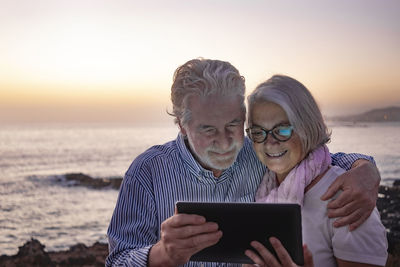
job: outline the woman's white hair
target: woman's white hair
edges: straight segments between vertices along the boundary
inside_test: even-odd
[[[272,102],[279,105],[287,114],[290,124],[294,127],[294,131],[299,135],[303,146],[303,151],[307,154],[319,146],[328,142],[329,142],[331,134],[324,121],[318,105],[310,92],[302,83],[290,77],[282,75],[274,75],[271,78],[257,86],[255,90],[248,96],[248,106],[250,112],[253,108],[255,103]],[[252,120],[249,111],[248,124],[251,126]]]
[[[175,117],[175,123],[179,122],[183,125],[187,124],[191,118],[191,114],[188,100],[190,96],[196,95],[200,96],[221,95],[237,95],[241,99],[243,112],[245,113],[246,111],[244,100],[245,90],[245,81],[243,76],[241,76],[238,70],[228,62],[217,60],[213,60],[200,58],[188,61],[177,69],[174,74],[174,80],[171,89],[171,98],[173,106],[173,111],[169,114]]]

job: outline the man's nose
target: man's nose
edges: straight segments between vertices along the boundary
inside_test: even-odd
[[[222,149],[226,150],[229,149],[232,143],[233,138],[231,133],[225,130],[219,133],[217,137],[217,143],[219,148]]]

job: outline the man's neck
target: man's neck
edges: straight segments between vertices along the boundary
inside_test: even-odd
[[[217,178],[219,178],[222,174],[223,170],[210,170],[212,171],[214,176]]]

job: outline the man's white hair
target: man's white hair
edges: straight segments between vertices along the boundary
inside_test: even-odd
[[[175,123],[179,123],[183,125],[187,124],[191,119],[190,105],[188,102],[189,97],[194,95],[203,96],[208,96],[217,95],[228,96],[236,95],[240,97],[242,103],[241,108],[245,114],[246,109],[244,101],[245,97],[245,81],[243,76],[241,76],[238,70],[228,62],[217,60],[199,58],[188,61],[177,69],[174,74],[174,80],[171,89],[171,98],[173,106],[173,111],[169,114],[175,117]]]

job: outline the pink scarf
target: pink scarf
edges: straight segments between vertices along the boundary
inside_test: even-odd
[[[277,186],[275,173],[269,170],[265,174],[261,183],[258,188],[255,198],[257,202],[280,203],[296,203],[303,206],[303,201],[305,188],[318,176],[327,170],[331,163],[331,157],[327,146],[323,145],[309,153],[309,155],[293,168],[279,186]]]

